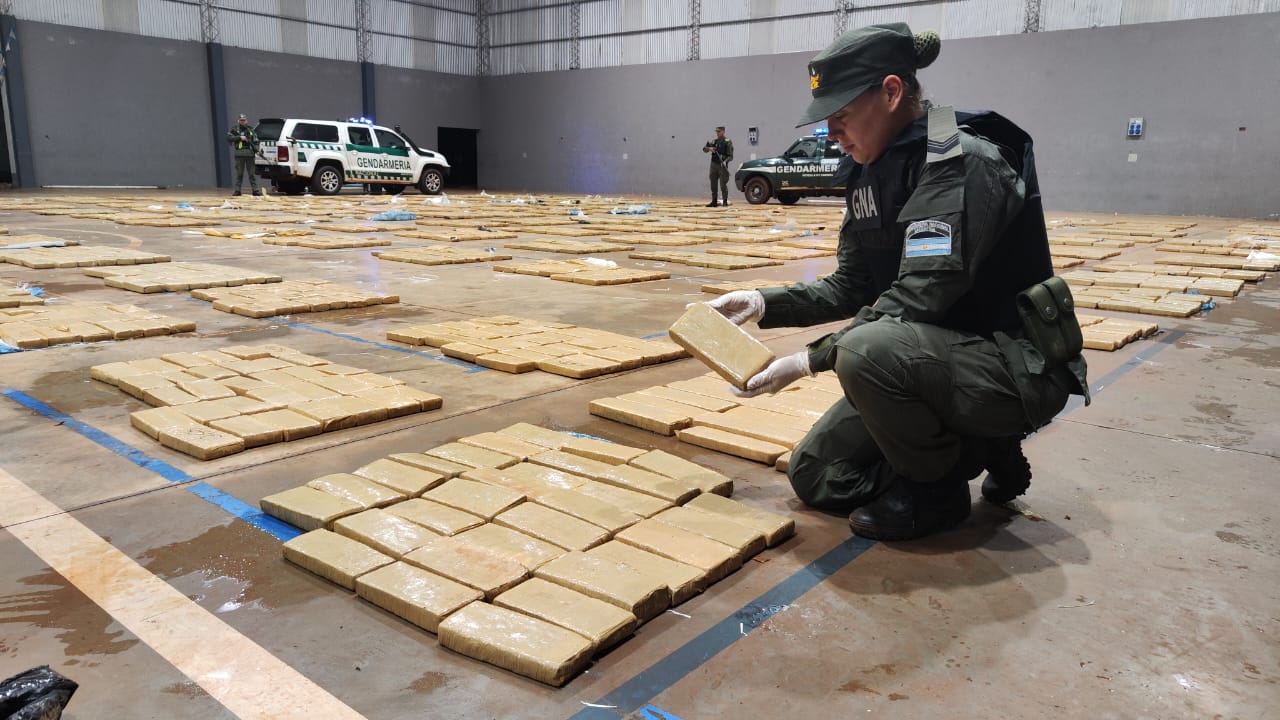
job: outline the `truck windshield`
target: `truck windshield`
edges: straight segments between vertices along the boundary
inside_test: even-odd
[[[790,158],[798,158],[809,159],[815,157],[818,147],[818,143],[816,139],[812,138],[804,138],[796,140],[786,152],[784,156]]]
[[[399,130],[400,135],[406,140],[411,148],[418,149],[422,149],[422,146],[417,143],[408,133],[403,131],[404,130]]]

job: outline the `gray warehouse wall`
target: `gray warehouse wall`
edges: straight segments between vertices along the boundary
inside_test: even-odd
[[[438,127],[481,128],[479,81],[473,77],[379,66],[376,71],[377,98],[377,123],[389,126],[399,125],[418,143],[428,148],[435,149]]]
[[[220,137],[242,111],[254,119],[261,117],[347,118],[362,113],[360,66],[354,63],[223,47],[228,117],[212,128],[204,44],[40,23],[18,21],[19,43],[25,74],[36,185],[151,185],[206,188],[216,185],[211,137]],[[381,67],[376,70],[377,121],[390,125],[398,123],[421,143],[433,148],[439,126],[480,127],[479,82],[476,78],[423,71]]]
[[[1054,209],[1274,218],[1280,211],[1280,52],[1280,14],[1267,14],[1002,37],[944,44],[944,64],[928,77],[933,95],[940,101],[999,109],[1022,124],[1036,137],[1046,206]],[[1144,117],[1145,136],[1130,140],[1125,133],[1129,117]]]
[[[752,151],[767,154],[781,152],[798,133],[792,127],[809,92],[804,60],[792,54],[746,58],[618,67],[494,77],[482,80],[481,95],[485,123],[481,133],[480,176],[492,188],[611,194],[707,195],[708,156],[700,151],[703,144],[714,137],[714,126],[724,125],[735,146],[737,161],[748,159]],[[747,125],[760,127],[760,145],[754,149],[745,142]]]
[[[1038,140],[1041,177],[1047,206],[1053,209],[1268,217],[1280,214],[1280,131],[1280,72],[1280,13],[947,41],[938,64],[920,74],[928,92],[937,102],[996,109],[1026,127]],[[706,156],[699,150],[717,124],[726,124],[737,147],[737,161],[778,153],[801,132],[791,126],[809,97],[805,64],[809,53],[479,78],[377,67],[377,120],[401,125],[421,143],[432,146],[439,126],[479,128],[479,176],[487,189],[707,196]],[[210,137],[226,130],[211,126],[204,47],[198,44],[20,20],[18,45],[25,70],[36,184],[132,184],[209,187],[215,183]],[[361,111],[360,66],[351,63],[225,47],[228,112],[264,116],[348,117]],[[1143,116],[1147,135],[1137,140],[1124,137],[1128,117]],[[760,127],[760,145],[747,145],[746,127]]]
[[[265,117],[298,117],[335,120],[362,115],[360,66],[355,63],[296,55],[290,55],[238,48],[223,47],[228,116],[219,132],[225,133],[239,113],[245,113],[253,121]]]
[[[1262,217],[1280,214],[1280,139],[1276,119],[1280,112],[1280,56],[1280,13],[947,41],[938,64],[920,73],[927,92],[935,101],[960,107],[997,109],[1036,136],[1043,193],[1050,209]],[[495,77],[482,80],[481,176],[490,189],[707,196],[706,157],[699,149],[717,124],[726,124],[739,161],[779,153],[800,132],[791,128],[809,96],[805,65],[812,52],[783,55]],[[1143,116],[1147,134],[1137,140],[1125,138],[1128,117]],[[760,127],[760,146],[747,145],[746,127]]]
[[[211,186],[214,182],[213,163],[206,138],[211,131],[204,50],[201,44],[49,24],[19,21],[17,29],[25,74],[35,176],[37,185],[184,185]]]

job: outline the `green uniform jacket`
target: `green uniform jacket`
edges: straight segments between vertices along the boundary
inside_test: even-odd
[[[726,166],[733,158],[733,145],[731,140],[726,138],[715,140],[711,142],[712,150],[711,160],[712,164],[722,164]]]
[[[851,324],[808,345],[809,359],[813,372],[829,370],[834,366],[837,339],[856,326],[887,316],[977,333],[993,339],[996,332],[1020,338],[1021,328],[1012,299],[1017,292],[1048,277],[1030,273],[1006,257],[992,258],[992,253],[1025,205],[1025,183],[1001,154],[1001,147],[961,125],[958,131],[959,147],[939,156],[925,116],[909,126],[878,161],[866,167],[856,166],[847,191],[847,214],[841,229],[836,271],[813,282],[760,290],[766,300],[766,313],[759,323],[761,328],[807,326],[852,318]],[[905,249],[904,236],[921,222],[947,228],[947,254],[911,253]],[[1009,287],[993,294],[990,287],[975,287],[975,280],[988,263],[983,277],[988,286],[993,276]],[[993,318],[994,327],[973,328],[972,318]],[[1072,372],[1083,387],[1085,381],[1082,361]],[[858,187],[858,177],[877,177],[870,187]],[[1018,363],[1035,368],[1036,358],[1019,358]],[[1021,340],[1014,345],[1035,355],[1035,350]],[[1047,264],[1047,242],[1042,250]]]
[[[253,157],[257,152],[259,145],[259,140],[253,128],[247,125],[242,127],[237,123],[227,132],[226,139],[233,149],[233,156],[238,157]],[[246,135],[247,141],[241,139],[241,135]]]

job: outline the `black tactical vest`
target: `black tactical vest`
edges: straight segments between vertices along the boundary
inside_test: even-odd
[[[1013,332],[1022,326],[1013,301],[1017,293],[1053,275],[1031,139],[1025,132],[999,114],[988,112],[956,112],[960,132],[980,136],[996,145],[1005,160],[1025,183],[1024,207],[1004,231],[990,255],[982,263],[972,288],[951,307],[939,326],[990,336],[996,331]],[[917,186],[926,158],[926,120],[922,118],[908,128],[881,158],[869,165],[841,169],[848,172],[846,199],[848,212],[844,234],[858,246],[872,276],[872,302],[898,278],[907,223],[898,221],[899,214]],[[960,157],[945,162],[964,162]]]

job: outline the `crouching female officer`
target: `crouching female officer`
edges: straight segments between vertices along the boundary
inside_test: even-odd
[[[754,320],[763,328],[805,326],[852,318],[849,325],[774,363],[749,381],[745,395],[778,391],[802,377],[833,369],[846,395],[823,415],[793,452],[787,474],[800,500],[818,509],[850,513],[854,533],[881,540],[912,539],[954,526],[970,514],[969,480],[988,470],[982,495],[1000,504],[1026,492],[1032,474],[1020,446],[1025,434],[1049,422],[1072,393],[1086,393],[1085,365],[1077,347],[1057,359],[1025,339],[1016,300],[1020,292],[1051,278],[1052,270],[1030,136],[994,112],[958,113],[947,107],[926,107],[915,73],[935,60],[942,42],[934,32],[914,36],[907,24],[895,23],[847,31],[808,65],[813,99],[799,125],[826,119],[830,135],[847,153],[847,212],[840,234],[837,270],[815,282],[725,294],[710,304],[738,324]]]

